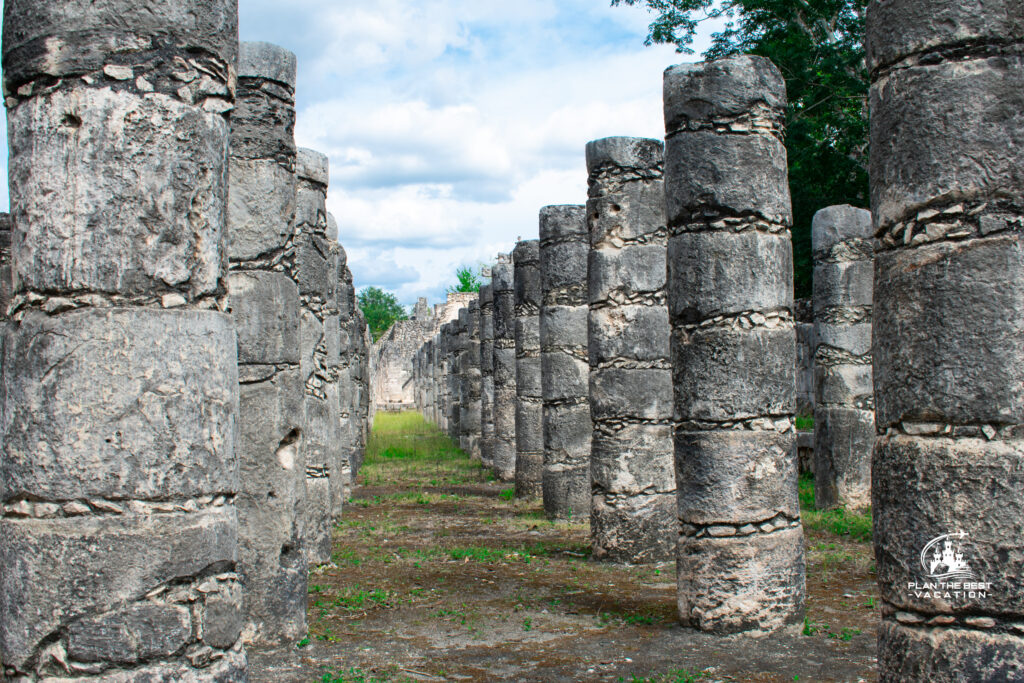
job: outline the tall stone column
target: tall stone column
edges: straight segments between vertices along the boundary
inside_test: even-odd
[[[372,347],[372,340],[369,329],[361,310],[357,308],[355,312],[356,332],[355,360],[357,371],[355,386],[357,394],[356,407],[356,430],[354,435],[353,452],[354,456],[353,469],[353,476],[357,475],[365,458],[366,447],[371,425],[372,414],[370,397],[371,375],[372,368],[370,358],[370,354]]]
[[[515,309],[516,399],[515,405],[516,437],[515,496],[540,498],[542,494],[543,463],[542,401],[539,318],[541,283],[539,261],[539,240],[519,241],[513,252]]]
[[[590,248],[585,206],[549,206],[541,210],[539,254],[541,277],[540,339],[541,347],[543,454],[543,501],[547,516],[553,519],[580,518],[589,515],[591,499],[590,458],[592,427],[590,416],[589,398],[587,263]]]
[[[494,455],[494,356],[493,284],[486,284],[480,288],[480,358],[481,380],[481,459],[484,466],[489,469],[493,469]]]
[[[1020,314],[1024,291],[1024,116],[1024,27],[1019,3],[897,0],[869,3],[867,40],[871,87],[871,190],[876,244],[874,294],[874,383],[878,437],[872,465],[874,540],[883,616],[878,655],[881,681],[967,681],[1024,680],[1024,403],[1024,319]],[[985,584],[983,591],[943,592],[941,583]],[[926,583],[939,584],[938,591],[920,589]]]
[[[235,444],[238,397],[237,343],[233,320],[224,312],[229,123],[226,113],[233,109],[238,46],[236,3],[232,0],[186,0],[153,6],[131,2],[65,3],[8,0],[4,6],[3,72],[8,118],[14,285],[11,320],[4,331],[0,416],[0,498],[4,507],[0,528],[0,652],[7,679],[243,681],[247,664],[242,645],[242,586],[236,573],[238,465]]]
[[[823,209],[814,216],[812,227],[814,262],[815,379],[814,443],[815,504],[820,508],[843,506],[852,510],[870,508],[870,484],[871,460],[875,437],[874,406],[871,359],[871,321],[873,297],[873,254],[871,213],[844,204]]]
[[[635,563],[666,561],[674,554],[676,508],[672,445],[672,384],[669,351],[670,330],[666,302],[666,231],[664,217],[663,148],[661,141],[616,136],[588,143],[586,153],[589,175],[588,224],[590,236],[589,273],[589,347],[591,415],[593,422],[591,462],[591,536],[594,558]]]
[[[684,624],[718,633],[768,631],[802,621],[805,582],[803,537],[799,514],[794,426],[796,353],[793,314],[793,270],[786,151],[782,141],[786,97],[783,77],[771,62],[761,57],[740,56],[713,62],[672,67],[665,73],[666,158],[665,179],[667,218],[670,231],[668,269],[675,398],[677,486],[681,527],[677,559],[679,615]]]
[[[296,253],[294,274],[298,282],[302,308],[300,327],[301,374],[304,382],[304,413],[303,446],[306,464],[306,485],[305,550],[308,562],[315,566],[330,561],[334,505],[331,487],[331,468],[338,458],[339,410],[328,390],[336,363],[339,341],[337,307],[337,254],[327,236],[326,194],[329,176],[327,156],[301,147],[297,153]]]
[[[463,419],[469,414],[464,408],[468,393],[464,378],[464,370],[467,341],[467,319],[468,313],[465,308],[461,308],[452,323],[451,371],[452,403],[450,411],[452,418],[450,429],[452,437],[465,452],[467,448],[466,437],[463,426]]]
[[[241,488],[236,501],[239,523],[239,571],[246,588],[247,639],[270,645],[297,640],[306,633],[307,563],[302,548],[305,496],[305,465],[302,449],[303,384],[299,364],[299,293],[290,268],[294,263],[295,170],[296,152],[294,141],[296,57],[291,52],[267,43],[241,43],[238,72],[237,105],[231,117],[229,230],[227,246],[232,270],[228,282],[230,312],[237,324],[240,404],[237,447]]]
[[[339,243],[338,248],[338,288],[337,292],[340,360],[338,375],[338,387],[339,425],[338,432],[341,479],[344,487],[341,495],[342,503],[348,496],[353,480],[353,464],[357,427],[355,404],[357,399],[355,387],[356,377],[355,361],[357,342],[355,338],[355,312],[357,305],[352,275],[347,265],[347,253]],[[336,224],[332,215],[328,213],[328,225]],[[336,518],[342,514],[342,508],[334,510]],[[331,233],[338,234],[335,228]]]
[[[481,458],[480,444],[482,423],[481,399],[482,383],[480,364],[480,313],[478,300],[472,300],[468,306],[460,311],[460,327],[464,336],[460,367],[461,375],[462,397],[460,405],[460,420],[462,449],[473,458]]]
[[[502,481],[513,481],[515,474],[516,450],[516,384],[514,276],[510,255],[499,255],[498,260],[492,270],[492,281],[494,305],[493,321],[494,325],[493,359],[494,395],[494,435],[492,471]]]

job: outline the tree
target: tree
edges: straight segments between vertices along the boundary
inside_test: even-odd
[[[358,298],[360,308],[366,321],[374,341],[376,341],[388,331],[395,321],[408,319],[407,312],[393,293],[384,291],[376,287],[368,287],[359,293]]]
[[[472,292],[479,292],[481,286],[484,269],[481,265],[478,272],[474,272],[472,268],[467,266],[461,266],[457,268],[456,273],[458,284],[451,286],[447,289],[447,293]]]
[[[743,53],[765,56],[774,62],[786,80],[789,99],[786,142],[794,219],[793,235],[797,297],[810,296],[812,271],[810,227],[814,212],[829,205],[847,203],[863,207],[868,206],[868,146],[867,95],[869,80],[862,41],[867,0],[611,0],[612,5],[644,5],[655,16],[646,43],[674,44],[678,52],[692,54],[692,41],[700,24],[711,19],[726,21],[725,29],[712,35],[712,45],[703,55],[707,60]]]

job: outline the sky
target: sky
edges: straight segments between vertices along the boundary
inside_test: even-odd
[[[585,142],[614,134],[663,138],[662,73],[667,66],[696,59],[665,46],[643,46],[651,16],[640,7],[609,7],[609,0],[293,0],[240,0],[240,38],[277,43],[298,55],[296,142],[329,155],[331,181],[327,206],[335,216],[357,288],[376,286],[394,292],[408,306],[424,295],[433,303],[441,301],[459,266],[492,263],[499,252],[510,252],[517,238],[537,238],[539,208],[549,204],[583,204],[586,199]],[[698,55],[708,44],[704,37],[695,43]],[[0,192],[0,205],[8,205],[6,186]]]

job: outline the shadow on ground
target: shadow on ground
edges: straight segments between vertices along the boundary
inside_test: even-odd
[[[545,521],[540,501],[511,501],[510,486],[495,481],[415,416],[405,416],[400,426],[381,415],[360,480],[335,532],[333,564],[316,569],[310,576],[309,636],[300,643],[269,651],[250,651],[250,677],[254,682],[467,681],[874,681],[877,598],[870,545],[824,531],[808,531],[808,613],[803,628],[765,638],[714,637],[683,628],[676,623],[674,564],[625,567],[590,561],[587,521],[554,523]]]

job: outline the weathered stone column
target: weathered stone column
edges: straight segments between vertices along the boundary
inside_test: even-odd
[[[844,205],[825,208],[815,215],[812,226],[812,243],[814,255],[815,385],[815,444],[814,448],[815,502],[818,508],[846,507],[852,510],[869,508],[870,504],[870,472],[875,433],[871,356],[871,330],[873,271],[872,222],[870,211]]]
[[[296,248],[295,276],[298,282],[302,307],[300,329],[301,374],[304,382],[304,413],[303,446],[306,464],[306,489],[305,550],[308,562],[316,566],[330,561],[331,541],[335,502],[331,488],[331,468],[338,459],[339,408],[328,391],[339,343],[337,307],[337,255],[327,237],[326,195],[329,176],[327,157],[312,150],[299,148],[297,157]]]
[[[355,385],[357,372],[354,366],[357,343],[355,336],[355,312],[357,305],[352,275],[347,265],[347,254],[339,242],[338,249],[338,289],[337,293],[340,361],[338,375],[338,385],[339,427],[338,432],[341,478],[344,488],[341,495],[342,503],[348,497],[354,476],[352,464],[354,459],[357,420],[355,408],[356,396]],[[332,215],[328,214],[328,226],[337,225]],[[342,509],[335,509],[335,517],[342,515]],[[337,234],[336,228],[330,231]]]
[[[481,380],[481,459],[484,466],[489,469],[493,469],[494,455],[494,356],[493,284],[486,284],[480,288],[480,358]]]
[[[462,399],[460,405],[460,421],[462,449],[473,458],[481,458],[480,444],[482,421],[481,403],[482,383],[480,364],[480,313],[478,300],[474,299],[468,306],[460,311],[460,327],[464,336],[460,367],[461,373]]]
[[[683,624],[718,633],[768,631],[802,621],[805,583],[803,537],[799,514],[795,444],[795,345],[790,200],[782,132],[786,96],[783,77],[771,62],[761,57],[740,56],[719,61],[672,67],[665,73],[666,151],[665,186],[669,230],[668,300],[673,329],[672,346],[675,397],[677,486],[681,527],[677,564],[679,613]]]
[[[463,406],[468,394],[464,379],[464,368],[467,343],[467,317],[468,313],[465,308],[460,308],[457,317],[452,321],[451,374],[451,393],[452,403],[450,411],[452,417],[450,429],[452,439],[465,451],[466,447],[465,435],[463,428],[463,418],[468,414]]]
[[[294,104],[296,61],[294,54],[268,43],[241,43],[237,105],[231,120],[230,171],[230,199],[228,212],[229,304],[238,332],[240,399],[237,447],[241,488],[236,502],[239,522],[239,572],[245,585],[246,637],[252,642],[275,644],[298,640],[306,633],[307,563],[302,548],[305,496],[305,465],[302,449],[303,384],[299,364],[299,293],[289,268],[294,264],[295,169]]]
[[[13,241],[14,298],[4,336],[0,409],[0,498],[4,507],[0,528],[0,652],[7,679],[245,681],[246,658],[242,646],[242,587],[236,573],[238,464],[235,448],[238,389],[236,334],[225,299],[228,112],[233,106],[238,43],[236,3],[232,0],[186,0],[154,6],[113,0],[79,3],[8,0],[4,7],[3,70],[8,120]]]
[[[541,277],[540,339],[543,410],[543,500],[547,516],[552,519],[581,518],[589,514],[591,500],[590,457],[592,428],[589,401],[587,262],[589,250],[589,238],[585,206],[549,206],[541,210],[539,253]]]
[[[867,40],[871,87],[871,186],[876,245],[874,295],[874,382],[878,434],[872,467],[874,541],[883,617],[878,656],[881,681],[1024,681],[1024,391],[1024,322],[1020,312],[1024,293],[1024,116],[1024,24],[1019,3],[895,0],[869,4]],[[919,589],[924,583],[985,583],[983,592],[946,593]],[[952,559],[942,558],[948,540]]]
[[[355,312],[356,334],[356,354],[355,359],[357,374],[355,385],[356,393],[356,431],[354,436],[353,449],[354,457],[352,475],[357,475],[365,458],[366,447],[371,425],[372,415],[370,396],[371,371],[370,352],[372,348],[372,341],[367,324],[361,310],[357,308]]]
[[[515,491],[517,497],[542,497],[543,466],[542,391],[541,380],[539,318],[541,280],[539,262],[539,240],[519,241],[513,252],[515,309],[516,396],[515,408],[516,436]]]
[[[672,446],[672,398],[668,312],[665,298],[667,233],[664,220],[663,147],[661,141],[617,136],[588,143],[586,151],[589,174],[588,224],[590,235],[589,275],[589,346],[591,414],[593,421],[591,464],[591,535],[594,558],[633,563],[664,561],[674,556],[676,507]]]
[[[492,271],[492,281],[494,304],[494,342],[493,346],[494,406],[494,438],[492,471],[501,481],[513,481],[515,474],[516,450],[516,387],[514,273],[510,255],[500,255]]]

